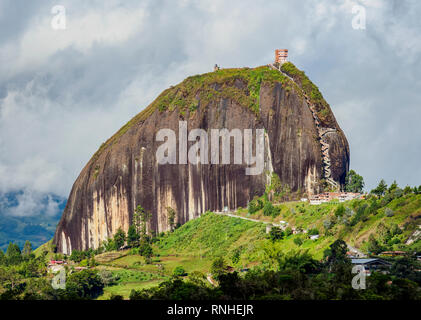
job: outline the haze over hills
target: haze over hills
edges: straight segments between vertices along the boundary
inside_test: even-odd
[[[13,192],[0,193],[0,249],[5,251],[10,241],[17,244],[22,248],[26,240],[31,241],[34,249],[52,238],[56,227],[66,203],[66,199],[53,194],[44,194],[28,195],[26,191],[21,190]],[[26,201],[22,201],[24,196]]]

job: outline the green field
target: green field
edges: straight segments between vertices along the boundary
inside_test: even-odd
[[[149,288],[157,285],[161,282],[167,278],[162,275],[155,273],[146,272],[142,271],[119,268],[106,268],[111,271],[114,277],[117,277],[116,284],[111,286],[106,286],[102,295],[97,299],[101,300],[108,299],[113,295],[120,295],[127,299],[134,288],[136,290]],[[99,266],[98,269],[104,268],[104,266]]]
[[[161,280],[150,280],[152,281],[136,282],[129,282],[113,286],[109,286],[104,288],[104,292],[99,298],[98,296],[98,300],[107,300],[113,295],[120,295],[124,297],[124,299],[128,299],[129,296],[131,291],[134,290],[147,289],[158,285],[163,281]]]

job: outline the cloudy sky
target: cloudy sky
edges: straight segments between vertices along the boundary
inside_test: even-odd
[[[162,90],[181,81],[187,76],[210,71],[216,62],[223,67],[259,66],[272,61],[274,48],[289,48],[291,60],[316,83],[331,106],[340,125],[346,133],[351,149],[351,167],[364,176],[368,191],[383,177],[389,183],[396,179],[400,185],[420,185],[421,129],[421,2],[414,0],[385,1],[279,0],[175,0],[99,1],[0,0],[0,192],[23,190],[30,198],[22,196],[22,201],[30,201],[33,194],[54,193],[67,198],[74,181],[84,165],[101,144],[132,117],[150,103]],[[58,4],[65,7],[66,29],[54,29],[57,13],[51,9]],[[365,30],[353,28],[353,22],[362,25],[362,10],[352,11],[356,5],[363,6],[366,16]]]

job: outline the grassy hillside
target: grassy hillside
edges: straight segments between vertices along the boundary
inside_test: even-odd
[[[174,231],[159,238],[153,245],[154,257],[149,265],[142,256],[136,254],[132,255],[129,250],[118,252],[107,252],[95,257],[99,269],[105,269],[110,271],[119,279],[115,285],[105,287],[103,295],[98,299],[107,299],[113,294],[128,298],[132,289],[138,290],[144,288],[152,287],[171,277],[176,267],[182,266],[188,275],[194,272],[207,274],[215,257],[222,256],[230,257],[238,247],[248,256],[252,257],[258,250],[256,244],[263,241],[266,237],[264,224],[219,215],[212,213],[206,213],[200,218],[190,221]],[[249,259],[243,262],[251,261]]]
[[[378,199],[374,197],[366,200],[355,200],[342,203],[327,203],[319,205],[311,205],[305,202],[288,202],[280,204],[275,204],[272,216],[264,215],[263,208],[251,214],[245,209],[240,209],[234,214],[276,224],[282,221],[287,222],[290,228],[297,230],[296,234],[286,235],[280,242],[282,250],[286,252],[293,250],[307,250],[314,256],[320,260],[323,256],[323,251],[333,242],[339,238],[344,240],[349,244],[367,253],[375,254],[371,237],[378,243],[378,251],[393,250],[420,250],[420,244],[419,240],[409,246],[405,244],[408,239],[419,227],[421,220],[421,195],[411,193],[403,196]],[[207,213],[200,218],[189,222],[173,232],[160,239],[156,249],[162,254],[173,254],[195,256],[207,256],[211,257],[220,256],[230,257],[235,250],[240,250],[243,263],[249,263],[260,258],[259,252],[268,240],[264,224],[230,217]],[[319,240],[310,240],[309,233],[319,234]],[[266,201],[261,197],[262,202]]]
[[[115,279],[114,283],[105,287],[104,292],[98,299],[107,299],[114,295],[120,295],[128,299],[130,291],[153,287],[171,278],[176,267],[182,267],[189,276],[198,272],[203,275],[209,274],[213,261],[218,257],[223,257],[226,263],[238,270],[259,265],[266,265],[274,257],[281,255],[286,256],[294,252],[307,252],[317,260],[322,260],[326,249],[337,239],[343,239],[349,244],[371,255],[387,250],[401,250],[413,253],[421,251],[420,236],[412,236],[420,229],[421,215],[421,194],[400,191],[389,193],[379,199],[371,195],[367,200],[354,200],[343,203],[327,203],[319,205],[311,205],[305,202],[294,202],[272,203],[267,200],[267,196],[254,199],[250,206],[254,208],[250,213],[248,208],[241,208],[234,213],[238,218],[209,212],[196,219],[190,221],[173,231],[164,234],[152,241],[153,254],[151,262],[130,250],[105,252],[95,256],[96,269],[109,271]],[[285,223],[289,224],[282,238],[273,242],[266,230],[267,224]],[[50,243],[46,243],[34,252],[38,256],[47,250],[49,259],[54,256]],[[310,239],[310,234],[318,234],[319,238],[315,241]],[[409,245],[405,244],[411,237],[414,241]],[[246,217],[258,222],[241,219]]]
[[[113,270],[117,274],[123,270],[135,272],[131,277],[127,275],[118,283],[105,289],[102,299],[106,298],[113,294],[119,294],[128,299],[131,290],[152,287],[171,277],[175,268],[181,265],[189,275],[196,271],[206,275],[210,272],[212,263],[216,257],[223,257],[227,263],[237,269],[265,264],[272,255],[308,251],[316,260],[322,260],[325,251],[338,237],[367,253],[377,249],[373,254],[386,250],[420,251],[420,239],[409,246],[404,244],[419,227],[421,214],[421,195],[411,193],[394,197],[387,197],[380,199],[355,200],[342,203],[327,203],[315,206],[302,202],[288,202],[274,205],[271,216],[262,208],[251,214],[245,209],[239,209],[236,213],[239,218],[221,215],[209,212],[158,238],[153,245],[154,256],[152,264],[146,264],[144,258],[138,255],[130,255],[128,251],[118,254],[114,258],[108,253],[111,258],[101,263],[101,267]],[[284,234],[284,238],[273,243],[269,238],[264,222],[277,224],[282,221],[287,222],[289,227],[298,231],[294,234]],[[373,235],[378,247],[374,249],[369,236]],[[263,222],[254,222],[242,219],[240,217],[249,217]],[[319,234],[319,239],[311,240],[309,234]],[[259,201],[265,203],[264,196]],[[238,259],[232,259],[237,253]],[[135,277],[142,275],[141,280]],[[98,256],[97,261],[101,260]]]
[[[395,196],[387,196],[380,199],[372,197],[366,200],[355,200],[342,203],[327,203],[319,205],[311,205],[305,202],[289,202],[275,205],[275,216],[265,216],[262,208],[254,214],[249,214],[247,209],[241,209],[236,213],[242,216],[255,218],[273,222],[286,221],[290,226],[302,231],[317,230],[320,235],[320,239],[314,242],[310,249],[315,254],[320,254],[321,247],[316,244],[322,243],[327,239],[334,240],[340,238],[344,240],[349,244],[367,252],[369,251],[369,241],[371,234],[380,244],[384,250],[416,250],[419,245],[419,241],[410,247],[404,244],[407,240],[419,227],[421,223],[421,195],[410,193],[405,195]],[[298,234],[297,237],[308,238],[305,234]]]
[[[47,259],[54,259],[54,254],[55,256],[52,240],[49,241],[43,244],[34,250],[33,253],[34,253],[36,257],[38,257],[44,254]]]
[[[212,213],[206,213],[199,218],[188,222],[179,228],[160,239],[157,248],[161,254],[169,254],[174,253],[186,255],[197,255],[214,257],[228,254],[237,248],[242,248],[247,252],[253,252],[255,243],[265,238],[265,227],[262,223],[258,223],[237,218],[233,218]]]

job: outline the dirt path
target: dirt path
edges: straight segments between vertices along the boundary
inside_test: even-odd
[[[227,216],[235,218],[237,218],[254,222],[266,224],[270,224],[274,226],[279,227],[282,229],[286,227],[289,224],[287,223],[283,223],[285,224],[271,222],[263,221],[255,219],[245,217],[237,215],[234,214],[229,211],[227,212],[214,212],[215,214]]]

